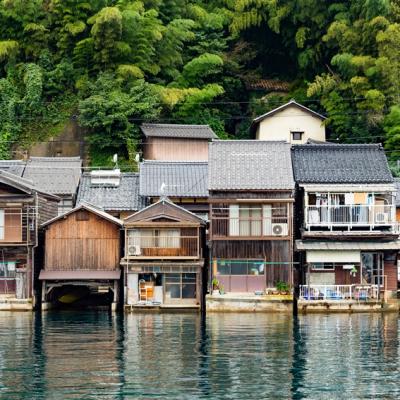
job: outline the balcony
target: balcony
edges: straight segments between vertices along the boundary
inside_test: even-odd
[[[366,228],[372,229],[376,227],[395,227],[395,209],[393,204],[386,205],[334,205],[336,206],[326,205],[316,206],[314,205],[305,207],[305,229],[317,228],[327,228],[331,230],[337,227],[349,229]]]
[[[236,238],[242,238],[246,239],[268,237],[274,236],[279,237],[284,237],[290,234],[288,222],[288,218],[285,216],[278,216],[280,217],[260,218],[255,217],[251,218],[245,218],[213,217],[211,224],[211,233],[214,238]]]
[[[134,238],[132,237],[128,237],[128,244],[126,252],[129,259],[198,259],[202,256],[199,247],[199,236],[170,236],[166,235],[152,236],[142,236]]]

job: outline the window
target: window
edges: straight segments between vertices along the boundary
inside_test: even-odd
[[[60,215],[72,209],[73,207],[72,199],[71,199],[63,198],[65,199],[61,199],[61,200],[58,204],[58,215]]]
[[[11,278],[15,277],[15,268],[16,262],[14,261],[10,261],[8,262],[0,262],[0,277],[4,277]]]
[[[218,260],[217,267],[217,271],[218,275],[263,275],[265,270],[265,264],[263,260]]]
[[[143,229],[139,230],[137,229],[133,229],[128,231],[128,246],[138,246],[141,248],[180,248],[180,229],[165,229],[161,230],[155,229]]]
[[[302,140],[302,137],[304,133],[303,131],[293,131],[291,132],[292,138],[293,141],[297,141]]]
[[[165,289],[166,297],[172,299],[192,299],[196,298],[196,273],[183,273],[181,274],[165,274]]]
[[[280,203],[273,204],[234,204],[229,206],[229,236],[239,236],[243,237],[248,236],[270,236],[273,234],[272,229],[274,223],[287,224],[287,205]]]
[[[310,264],[311,269],[314,270],[323,270],[321,271],[332,270],[332,272],[335,268],[336,264],[334,263],[324,263],[320,262],[322,263],[314,263]]]

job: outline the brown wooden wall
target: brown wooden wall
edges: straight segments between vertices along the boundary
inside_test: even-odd
[[[110,221],[103,219],[92,213],[87,212],[88,220],[80,221],[76,219],[77,213],[70,214],[66,219],[58,220],[47,227],[45,235],[45,270],[115,270],[119,268],[120,252],[120,227]]]
[[[225,240],[223,241],[212,241],[212,257],[215,259],[264,259],[268,262],[291,262],[291,240],[257,240],[245,241],[247,240],[233,241]]]
[[[198,140],[190,139],[149,137],[146,141],[144,148],[144,159],[150,160],[173,161],[208,161],[208,139],[200,139]]]
[[[384,264],[384,274],[387,278],[387,290],[393,291],[397,290],[397,284],[398,286],[397,277],[397,266],[395,261],[385,261]]]
[[[5,209],[4,223],[5,223],[4,235],[4,239],[0,240],[1,243],[19,243],[23,241],[22,232],[22,208],[18,209]]]

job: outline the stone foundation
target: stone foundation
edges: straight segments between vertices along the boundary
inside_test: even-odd
[[[352,313],[375,312],[399,312],[399,302],[396,300],[384,302],[378,301],[367,301],[363,302],[354,300],[333,300],[335,301],[317,300],[298,300],[298,313],[306,314],[307,313],[327,313],[343,312]]]
[[[13,297],[0,297],[0,311],[32,311],[33,309],[33,304],[31,299],[17,299]]]
[[[291,295],[285,296],[265,296],[243,295],[226,294],[228,295],[206,295],[206,308],[207,312],[263,312],[267,313],[271,312],[289,313],[293,313],[293,299]]]

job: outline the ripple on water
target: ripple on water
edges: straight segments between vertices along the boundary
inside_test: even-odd
[[[44,314],[10,313],[5,312],[0,315],[0,399],[7,399],[188,399],[276,399],[399,398],[399,324],[397,315],[364,314],[356,315],[316,315],[302,316],[297,319],[285,315],[239,314],[210,314],[203,325],[200,316],[193,314],[160,314],[116,316],[105,312],[49,312]]]

